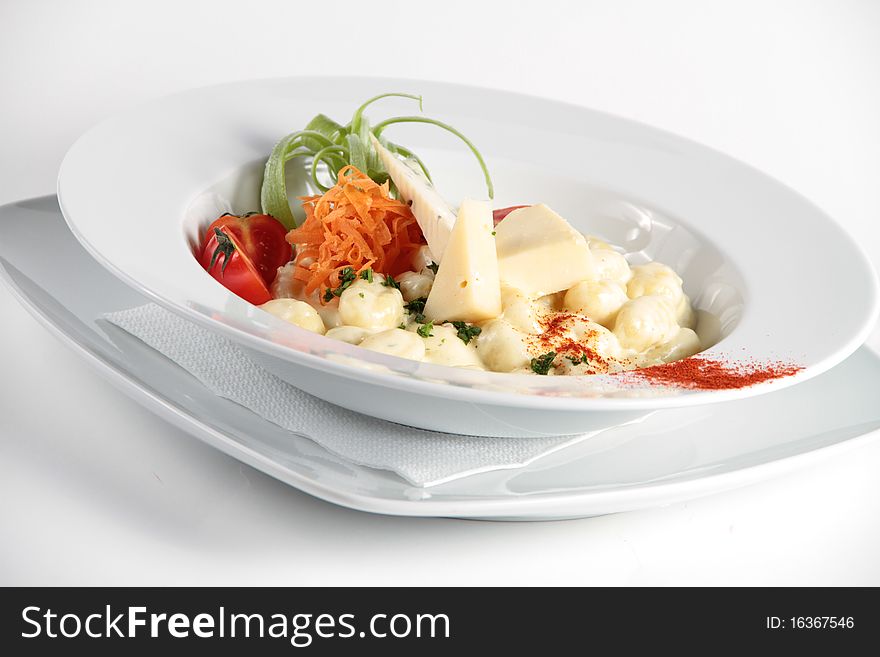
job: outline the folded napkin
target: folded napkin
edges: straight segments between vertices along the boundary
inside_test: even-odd
[[[231,342],[154,304],[145,305],[106,315],[106,320],[136,337],[187,371],[214,393],[241,405],[267,420],[287,430],[307,437],[331,452],[359,465],[392,471],[417,486],[428,487],[481,472],[521,467],[541,457],[585,439],[597,432],[561,437],[496,438],[455,435],[416,429],[369,417],[328,403],[299,390],[262,369]]]

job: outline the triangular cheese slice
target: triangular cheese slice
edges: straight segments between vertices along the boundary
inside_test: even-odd
[[[429,320],[437,322],[460,320],[470,322],[476,322],[494,318],[502,313],[500,284],[491,205],[487,202],[467,199],[463,202],[460,208],[423,313]]]
[[[433,256],[438,262],[442,259],[456,218],[455,214],[429,181],[384,147],[375,136],[371,135],[372,144],[395,185],[401,197],[411,205],[411,209],[424,235]]]

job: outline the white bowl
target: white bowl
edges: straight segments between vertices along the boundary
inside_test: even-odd
[[[862,250],[828,216],[796,193],[750,167],[700,145],[633,122],[565,104],[509,93],[431,82],[376,79],[289,78],[238,83],[186,92],[121,114],[88,131],[71,149],[62,164],[58,185],[59,203],[72,231],[96,259],[122,279],[157,302],[237,342],[272,373],[315,395],[349,409],[416,427],[478,435],[545,435],[573,433],[615,425],[658,409],[730,400],[767,392],[813,377],[844,359],[864,341],[878,314],[878,280]],[[451,123],[471,137],[487,157],[497,188],[496,207],[544,201],[582,230],[624,247],[631,262],[655,259],[675,267],[696,307],[718,320],[715,328],[703,321],[702,333],[718,333],[706,357],[749,362],[787,361],[804,367],[797,375],[739,390],[689,390],[623,383],[618,376],[548,377],[480,372],[414,362],[368,351],[303,330],[274,318],[228,292],[202,270],[191,252],[206,224],[223,211],[257,210],[261,166],[275,142],[321,111],[344,122],[362,100],[389,89],[424,94],[426,113]],[[441,193],[452,201],[482,194],[480,172],[468,153],[451,137],[427,126],[394,126],[388,135],[418,151],[430,166]],[[376,117],[415,111],[403,101],[390,100],[368,112]]]

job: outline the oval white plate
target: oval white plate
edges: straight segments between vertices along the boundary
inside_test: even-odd
[[[565,104],[515,94],[429,82],[363,79],[294,78],[245,82],[193,91],[157,101],[110,119],[83,136],[69,152],[61,168],[58,185],[61,208],[74,234],[104,266],[161,304],[241,343],[274,373],[329,401],[383,418],[437,430],[493,435],[578,432],[623,421],[649,410],[741,398],[806,380],[840,362],[863,342],[876,317],[878,305],[877,277],[859,248],[830,218],[797,194],[751,168],[700,145],[636,123]],[[676,267],[697,307],[718,316],[722,338],[706,355],[730,360],[793,361],[805,367],[797,376],[741,390],[686,391],[624,385],[615,377],[539,377],[468,371],[411,362],[362,350],[282,323],[227,292],[203,272],[191,254],[192,242],[220,209],[254,210],[260,165],[277,139],[302,126],[319,111],[343,121],[363,99],[390,89],[424,94],[426,113],[454,124],[473,139],[486,155],[498,189],[497,205],[541,201],[550,204],[580,229],[623,245],[633,262],[649,256]],[[423,125],[397,131],[393,136],[419,152],[431,167],[440,191],[452,201],[482,193],[479,170],[453,138]],[[412,105],[391,101],[370,111],[373,117],[415,112]]]
[[[866,347],[827,374],[780,393],[711,408],[688,408],[655,414],[637,426],[617,428],[519,468],[474,475],[427,489],[414,487],[392,473],[352,464],[304,437],[286,431],[234,403],[212,393],[182,369],[135,338],[98,320],[103,314],[143,304],[148,300],[103,270],[74,241],[61,219],[54,197],[45,197],[0,207],[0,274],[23,304],[57,336],[123,392],[173,424],[223,452],[298,489],[330,502],[361,510],[395,515],[534,520],[591,516],[669,504],[749,484],[822,460],[829,455],[877,440],[880,435],[880,356]]]

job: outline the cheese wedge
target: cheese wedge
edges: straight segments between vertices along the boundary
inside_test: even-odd
[[[425,237],[431,251],[437,262],[441,262],[456,219],[455,214],[429,181],[384,147],[375,136],[371,134],[372,143],[379,157],[403,199],[411,204],[412,211]]]
[[[592,256],[585,237],[571,226],[565,219],[543,204],[513,210],[496,227],[496,243],[500,280],[502,284],[520,290],[528,296],[536,297],[568,289],[579,282],[591,278],[592,266]]]
[[[429,320],[437,322],[454,321],[478,322],[496,317],[502,312],[499,275],[491,207],[488,202],[467,199],[462,204],[425,306],[424,313]]]

